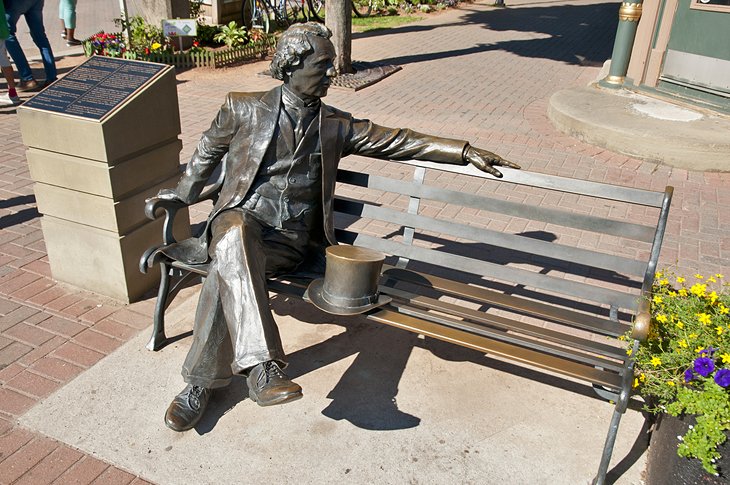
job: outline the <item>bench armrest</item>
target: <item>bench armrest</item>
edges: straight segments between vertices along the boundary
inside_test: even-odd
[[[646,341],[650,328],[651,322],[650,301],[649,297],[642,296],[634,322],[631,337],[642,342]]]
[[[145,214],[149,219],[153,220],[158,217],[159,211],[163,211],[165,219],[163,227],[163,245],[168,245],[177,242],[174,237],[173,232],[173,225],[175,216],[179,210],[207,200],[216,202],[223,182],[223,176],[221,175],[218,180],[200,195],[196,200],[189,204],[179,200],[164,199],[159,197],[153,197],[146,200],[145,207]]]
[[[147,200],[145,204],[145,215],[152,220],[156,219],[160,211],[164,212],[163,233],[163,244],[168,245],[176,242],[173,233],[173,225],[175,216],[179,210],[189,206],[180,200],[171,200],[154,197]]]

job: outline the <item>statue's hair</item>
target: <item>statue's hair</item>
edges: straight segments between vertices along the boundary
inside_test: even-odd
[[[270,66],[270,70],[272,77],[283,81],[285,73],[293,66],[299,65],[305,55],[315,50],[308,38],[314,36],[329,39],[333,33],[322,23],[311,22],[300,24],[294,24],[285,31],[279,41]]]

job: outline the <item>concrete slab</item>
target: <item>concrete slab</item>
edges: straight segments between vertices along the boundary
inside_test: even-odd
[[[730,171],[730,118],[697,109],[681,106],[626,90],[609,90],[591,86],[561,90],[553,94],[549,100],[548,117],[558,129],[588,143],[600,146],[619,153],[688,170],[709,171]]]
[[[302,302],[274,297],[273,305],[290,358],[289,372],[304,388],[304,399],[280,407],[260,408],[248,400],[243,378],[216,394],[207,414],[195,430],[180,434],[164,428],[163,415],[170,400],[184,386],[178,373],[191,339],[185,337],[155,354],[144,349],[147,334],[138,336],[20,418],[20,423],[155,483],[360,483],[476,483],[589,484],[596,471],[613,406],[594,398],[586,387],[515,368],[467,350],[428,340],[351,316],[337,321]],[[613,461],[620,475],[616,484],[638,484],[645,464],[641,448],[634,445],[644,422],[639,412],[629,411],[622,421]],[[179,307],[169,313],[170,334],[185,333],[190,327],[197,294],[193,288]]]

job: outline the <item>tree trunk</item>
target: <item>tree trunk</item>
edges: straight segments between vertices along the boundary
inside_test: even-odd
[[[334,45],[336,52],[335,67],[338,74],[345,74],[354,72],[352,66],[351,51],[352,35],[351,0],[328,0],[325,4],[325,25],[331,30],[333,34],[331,39]]]

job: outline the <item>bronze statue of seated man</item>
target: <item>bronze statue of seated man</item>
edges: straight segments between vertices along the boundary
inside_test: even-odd
[[[209,263],[209,274],[203,284],[195,317],[193,342],[181,371],[187,386],[170,404],[165,417],[166,425],[177,432],[193,428],[202,416],[213,389],[227,386],[235,373],[246,376],[250,398],[262,406],[280,404],[302,398],[302,388],[287,377],[283,370],[286,362],[277,326],[270,310],[266,280],[272,276],[304,270],[322,274],[324,267],[324,248],[335,243],[332,206],[337,167],[342,157],[352,154],[395,160],[413,159],[463,165],[469,163],[500,178],[501,174],[494,166],[520,167],[490,152],[469,146],[468,142],[425,135],[410,130],[382,127],[321,103],[334,75],[335,50],[329,39],[331,32],[322,24],[308,23],[291,26],[280,40],[271,64],[272,75],[284,84],[264,93],[229,93],[209,129],[205,131],[176,189],[161,191],[159,197],[194,202],[217,165],[226,157],[226,177],[202,235],[162,249],[166,254],[190,263]]]

